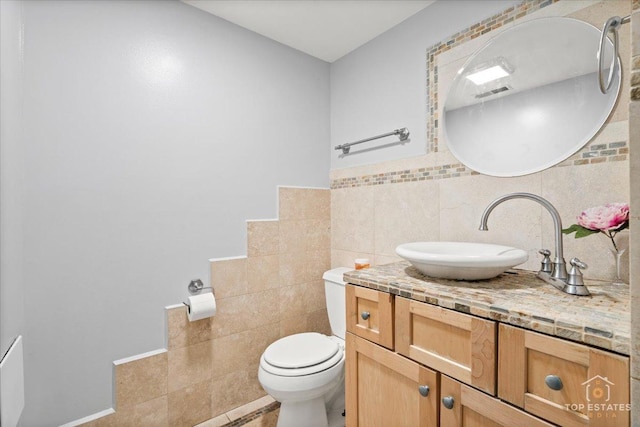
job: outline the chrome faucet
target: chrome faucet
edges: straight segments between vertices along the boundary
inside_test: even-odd
[[[572,269],[570,274],[568,274],[563,252],[563,247],[562,224],[560,216],[557,210],[550,202],[543,198],[534,194],[522,192],[517,192],[504,195],[496,199],[487,206],[482,215],[479,230],[484,231],[488,230],[487,223],[490,214],[496,206],[507,200],[522,198],[534,201],[545,207],[552,217],[554,225],[555,245],[555,256],[551,263],[549,258],[550,252],[544,248],[539,252],[545,256],[542,262],[541,270],[538,273],[538,277],[556,287],[564,292],[574,295],[590,295],[583,283],[580,268],[586,268],[587,266],[576,258],[571,260]]]

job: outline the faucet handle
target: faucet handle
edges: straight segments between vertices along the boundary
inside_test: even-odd
[[[540,271],[542,272],[551,274],[553,270],[553,266],[552,262],[550,258],[551,253],[550,250],[546,249],[540,249],[538,252],[545,257],[543,259],[541,262],[541,266]]]
[[[570,264],[572,266],[579,269],[587,269],[588,267],[589,266],[585,263],[574,257],[574,258],[571,259]]]
[[[588,265],[577,258],[572,258],[570,262],[571,268],[567,282],[568,285],[580,286],[584,285],[583,276],[581,270],[588,268]]]

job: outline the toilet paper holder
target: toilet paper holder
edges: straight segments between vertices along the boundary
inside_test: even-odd
[[[206,289],[211,289],[212,293],[216,294],[215,293],[213,287],[205,287],[201,279],[194,279],[189,283],[187,287],[190,294],[194,295]]]
[[[191,294],[188,298],[188,302],[183,302],[187,309],[186,312],[189,322],[192,322],[215,316],[217,310],[215,297],[213,291],[213,287],[205,287],[203,283],[200,279],[194,279],[188,284],[188,289]],[[207,292],[201,293],[201,291],[206,289],[211,289],[211,293]]]

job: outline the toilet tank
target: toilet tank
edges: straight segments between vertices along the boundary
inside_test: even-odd
[[[346,331],[346,317],[345,294],[345,283],[343,280],[343,274],[349,271],[353,271],[353,268],[340,267],[326,271],[323,275],[325,286],[325,293],[328,316],[332,332],[332,334],[344,340]]]

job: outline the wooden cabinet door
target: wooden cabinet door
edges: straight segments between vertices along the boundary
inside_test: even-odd
[[[549,427],[553,425],[517,409],[496,399],[446,376],[441,375],[440,427]]]
[[[438,374],[410,360],[347,332],[346,341],[346,427],[436,427],[438,420]]]
[[[494,395],[496,386],[496,322],[479,318],[436,306],[396,296],[395,308],[396,312],[396,351],[433,369]]]
[[[565,426],[629,426],[629,358],[575,343],[510,326],[501,324],[499,330],[499,353],[498,394],[500,398],[554,423]]]
[[[347,331],[390,349],[394,349],[394,296],[391,294],[353,285],[346,285],[346,313]]]

